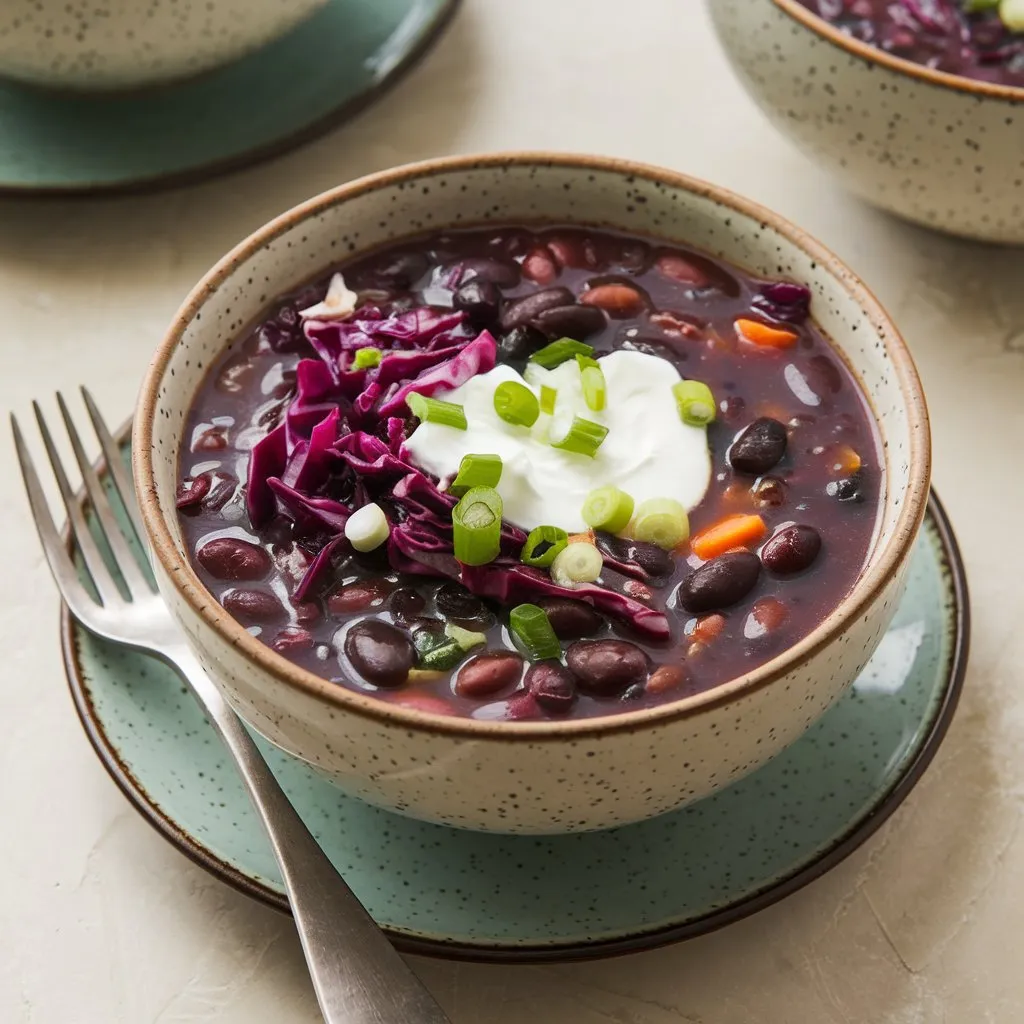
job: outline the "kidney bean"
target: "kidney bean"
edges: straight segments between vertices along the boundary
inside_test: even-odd
[[[693,628],[688,635],[695,641],[704,644],[708,644],[717,638],[725,628],[727,620],[721,614],[713,613],[701,617],[695,621]]]
[[[471,698],[479,698],[491,695],[514,685],[518,682],[522,672],[523,660],[518,654],[510,651],[488,651],[473,657],[460,668],[454,680],[454,690],[458,695]]]
[[[691,340],[699,340],[702,335],[702,327],[691,319],[670,311],[661,311],[653,314],[649,317],[649,323],[668,335],[687,338]]]
[[[505,305],[501,317],[502,330],[509,331],[516,327],[527,325],[545,310],[570,305],[575,301],[569,289],[562,287],[556,287],[541,290],[529,295],[511,301]]]
[[[487,610],[482,600],[457,583],[445,583],[438,588],[435,597],[436,606],[439,613],[449,618],[467,620],[471,620],[485,615]]]
[[[521,276],[520,266],[513,260],[508,260],[485,257],[467,257],[460,262],[463,269],[463,281],[474,280],[489,283],[500,288],[513,288],[519,284]]]
[[[196,559],[203,568],[217,579],[229,581],[252,581],[262,579],[269,572],[272,563],[267,551],[250,542],[232,537],[224,537],[209,541],[196,551]]]
[[[548,338],[535,328],[525,325],[520,325],[502,335],[498,346],[500,355],[508,362],[525,362],[535,352],[548,343]]]
[[[591,635],[601,629],[604,621],[601,615],[587,603],[569,598],[550,597],[537,600],[537,605],[544,610],[557,637],[562,640],[572,640]]]
[[[550,338],[566,337],[581,341],[604,329],[607,323],[605,313],[595,306],[566,305],[549,308],[538,314],[532,320],[532,324]]]
[[[270,645],[275,651],[283,654],[302,649],[309,649],[313,644],[313,636],[308,630],[295,626],[289,626],[279,632]]]
[[[567,665],[577,678],[580,689],[599,696],[617,695],[631,685],[644,682],[648,669],[647,655],[637,646],[627,641],[617,640],[582,640],[571,644],[566,653]]]
[[[243,355],[238,355],[226,362],[217,375],[214,382],[214,387],[218,390],[225,393],[239,393],[244,390],[255,370],[255,365]]]
[[[198,511],[203,500],[210,490],[211,478],[209,473],[203,473],[196,477],[182,480],[176,491],[176,509],[192,513]]]
[[[420,712],[445,716],[457,715],[458,711],[442,698],[413,690],[401,690],[386,698],[388,702]]]
[[[422,594],[410,587],[401,587],[393,592],[389,600],[389,610],[398,621],[406,623],[422,614],[426,607],[426,601]]]
[[[772,476],[765,476],[758,480],[750,491],[755,507],[762,508],[775,508],[783,506],[787,499],[787,489],[785,483],[779,478]]]
[[[327,607],[330,614],[343,615],[354,614],[382,606],[394,586],[389,580],[366,580],[348,584],[330,595],[327,600]]]
[[[570,710],[577,697],[577,680],[570,670],[557,661],[543,661],[532,664],[526,673],[525,684],[537,703],[547,712],[555,714],[565,714]]]
[[[635,579],[630,579],[625,582],[623,586],[624,593],[635,600],[648,603],[653,600],[653,593],[649,587],[644,583]]]
[[[680,583],[677,592],[677,601],[686,610],[695,613],[707,612],[732,605],[744,598],[756,585],[762,564],[756,555],[748,551],[735,551],[721,555],[703,564]]]
[[[646,304],[644,298],[636,288],[626,284],[610,282],[589,286],[579,299],[580,303],[587,306],[594,306],[604,311],[612,318],[622,319],[637,316]]]
[[[309,624],[315,622],[321,618],[321,610],[319,606],[316,602],[309,601],[294,605],[295,612],[297,621],[301,624]]]
[[[527,254],[522,263],[522,275],[542,286],[550,285],[558,275],[558,269],[550,252],[546,247],[538,247],[533,249]]]
[[[401,686],[406,680],[409,672],[415,663],[416,653],[411,639],[401,630],[379,620],[370,619],[361,621],[350,628],[345,636],[344,651],[354,668],[366,679],[377,686],[388,687]]]
[[[191,446],[192,452],[210,452],[224,450],[228,444],[226,428],[218,426],[211,426],[194,435]]]
[[[221,604],[232,616],[244,625],[270,623],[284,618],[286,614],[284,607],[276,596],[269,592],[252,590],[232,589],[225,592],[221,598]]]
[[[764,545],[761,552],[761,560],[765,567],[777,575],[790,575],[804,571],[815,561],[819,554],[822,546],[821,538],[817,530],[808,525],[798,524],[783,528],[774,534]]]
[[[788,612],[784,604],[774,597],[765,597],[755,602],[744,624],[744,637],[748,640],[759,639],[780,628],[788,618]]]
[[[646,693],[652,695],[659,695],[672,690],[681,688],[687,681],[687,673],[682,666],[665,664],[658,667],[648,679],[644,687]]]
[[[656,269],[664,276],[695,288],[706,288],[710,283],[708,276],[699,268],[678,254],[663,254],[656,261]]]
[[[238,480],[234,475],[218,470],[209,472],[210,486],[208,494],[202,499],[202,506],[205,511],[210,512],[218,511],[234,497],[238,486]]]
[[[570,235],[552,235],[545,238],[547,247],[560,267],[580,268],[585,267],[596,267],[598,262],[596,250],[591,240],[584,238],[577,234]]]
[[[473,279],[459,286],[453,296],[453,305],[455,309],[464,312],[472,325],[479,328],[488,327],[497,321],[501,303],[501,293],[496,285],[486,280]]]
[[[748,426],[733,443],[728,452],[729,461],[735,470],[756,476],[766,473],[780,461],[785,454],[787,446],[787,432],[785,426],[777,420],[767,417],[760,417]]]

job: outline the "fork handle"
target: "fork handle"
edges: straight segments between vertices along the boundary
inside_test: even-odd
[[[318,845],[287,798],[254,741],[190,648],[183,645],[162,649],[161,655],[180,671],[230,751],[269,838],[279,866],[322,1014],[327,1024],[451,1024],[447,1016],[401,958]]]

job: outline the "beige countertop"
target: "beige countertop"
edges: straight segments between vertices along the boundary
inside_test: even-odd
[[[128,415],[149,354],[187,288],[225,250],[272,215],[333,184],[389,165],[436,155],[518,147],[600,152],[668,165],[714,181],[759,200],[806,227],[861,274],[900,324],[918,359],[934,417],[935,481],[964,547],[974,605],[973,651],[963,702],[944,747],[911,798],[867,845],[825,877],[780,904],[714,935],[647,954],[579,966],[489,967],[416,960],[412,964],[458,1024],[862,1024],[1010,1024],[1024,1020],[1024,986],[1019,937],[1024,911],[1024,629],[1024,529],[1024,253],[957,242],[897,222],[848,198],[768,126],[731,77],[698,0],[638,0],[634,3],[470,0],[448,34],[420,68],[353,123],[272,164],[191,189],[114,201],[0,201],[0,338],[7,360],[0,378],[0,407],[27,413],[30,399],[88,384],[114,422]],[[213,880],[166,844],[135,813],[107,778],[82,734],[65,689],[57,635],[58,604],[20,494],[11,446],[2,441],[0,638],[6,669],[0,691],[0,1021],[39,1024],[277,1024],[320,1020],[290,922]]]

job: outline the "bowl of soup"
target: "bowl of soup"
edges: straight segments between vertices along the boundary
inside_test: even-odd
[[[837,259],[779,217],[716,187],[661,169],[593,157],[508,154],[436,161],[373,175],[315,198],[265,226],[224,258],[190,295],[160,347],[143,387],[135,428],[135,474],[161,589],[203,662],[250,725],[360,798],[417,817],[475,830],[546,833],[604,828],[650,817],[707,795],[763,763],[815,722],[861,671],[894,611],[929,488],[928,413],[909,353],[875,299]]]
[[[919,224],[969,238],[1012,244],[1024,243],[1024,23],[1019,4],[960,0],[707,0],[716,32],[742,84],[775,125],[845,186],[870,203]]]

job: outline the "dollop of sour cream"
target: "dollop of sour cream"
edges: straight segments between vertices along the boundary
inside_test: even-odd
[[[466,454],[497,454],[504,465],[497,489],[503,500],[505,519],[527,530],[540,525],[553,525],[574,533],[588,529],[582,517],[583,502],[594,488],[613,484],[632,496],[637,505],[650,498],[675,498],[689,511],[703,499],[711,478],[711,462],[705,428],[682,423],[671,387],[681,379],[675,368],[663,358],[622,349],[599,358],[607,389],[605,408],[598,413],[588,408],[584,399],[579,367],[573,359],[551,370],[529,363],[525,378],[503,363],[436,397],[464,406],[467,430],[423,421],[406,440],[405,453],[420,468],[440,478],[446,489]],[[493,398],[496,387],[507,380],[526,385],[539,397],[542,384],[557,390],[554,416],[542,413],[531,429],[505,422],[495,412]],[[594,458],[553,448],[546,437],[552,418],[574,414],[605,425],[609,432]]]

